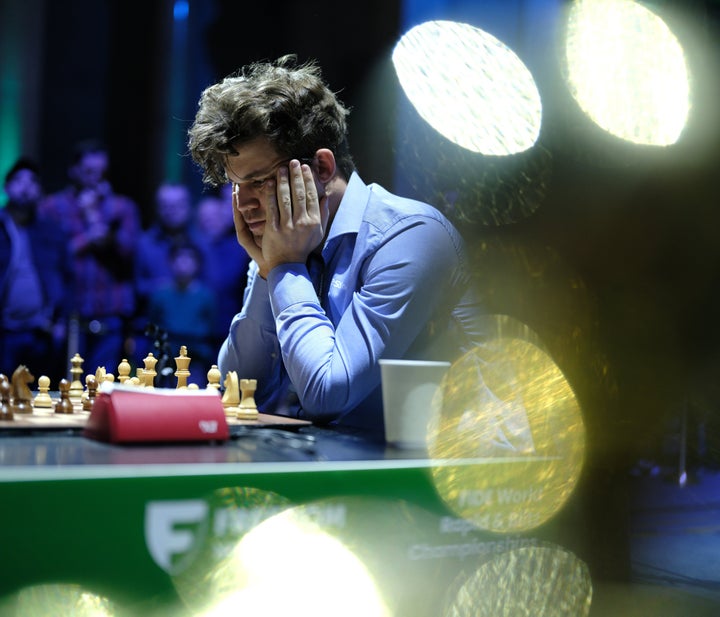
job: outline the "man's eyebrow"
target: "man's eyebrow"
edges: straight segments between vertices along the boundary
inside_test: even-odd
[[[228,172],[229,167],[226,167],[226,176],[233,182],[238,183],[265,177],[269,174],[285,161],[287,159],[281,159],[269,166],[263,169],[258,170],[254,170],[249,174],[242,178],[236,176],[237,180],[233,180]]]
[[[230,182],[233,183],[242,182],[242,180],[237,180],[231,177],[231,175],[235,176],[235,174],[230,172],[229,168],[225,166],[224,172],[225,170],[225,175]]]

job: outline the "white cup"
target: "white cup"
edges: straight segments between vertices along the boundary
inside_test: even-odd
[[[432,417],[434,406],[441,404],[439,387],[443,377],[450,367],[450,362],[430,361],[380,359],[380,363],[385,432],[386,441],[400,448],[425,448],[427,444],[428,427]]]

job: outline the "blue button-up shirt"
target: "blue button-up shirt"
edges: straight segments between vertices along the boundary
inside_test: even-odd
[[[355,172],[351,177],[323,247],[317,276],[312,257],[307,264],[290,263],[275,267],[264,281],[258,274],[257,264],[251,263],[242,311],[235,317],[219,355],[219,367],[223,374],[234,369],[240,378],[257,379],[256,403],[261,411],[272,412],[287,406],[288,393],[297,395],[297,405],[290,404],[290,412],[315,421],[333,421],[382,431],[379,358],[450,359],[473,344],[480,333],[465,327],[468,315],[479,308],[468,297],[463,244],[459,233],[441,213],[428,204],[396,196],[377,185],[365,185]]]

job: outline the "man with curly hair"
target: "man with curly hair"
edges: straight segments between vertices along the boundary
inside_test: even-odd
[[[189,132],[189,151],[210,185],[232,184],[232,205],[237,238],[252,259],[242,309],[233,321],[218,358],[221,371],[235,370],[240,377],[257,379],[256,403],[262,411],[289,414],[317,422],[369,428],[383,432],[379,361],[383,358],[447,360],[471,343],[463,326],[470,309],[462,300],[468,286],[461,237],[449,221],[431,205],[393,195],[376,184],[365,185],[356,171],[347,140],[347,109],[324,82],[316,62],[299,64],[293,55],[273,61],[253,63],[203,91],[194,122]]]

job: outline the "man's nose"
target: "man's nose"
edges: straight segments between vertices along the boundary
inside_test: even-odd
[[[237,207],[240,212],[246,212],[254,210],[258,208],[260,204],[257,198],[253,195],[251,191],[245,191],[241,189],[238,193],[236,203],[237,203]]]

